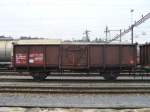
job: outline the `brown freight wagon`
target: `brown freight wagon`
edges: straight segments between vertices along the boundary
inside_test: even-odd
[[[146,69],[144,70],[150,71],[150,44],[143,44],[145,45],[141,45],[140,48],[140,63],[143,69],[144,68]]]
[[[79,72],[97,72],[101,74],[102,74],[105,79],[116,79],[116,78],[122,70],[128,69],[129,70],[133,69],[136,65],[137,64],[136,55],[137,57],[136,45],[118,44],[60,44],[56,45],[14,45],[14,53],[13,57],[14,61],[14,67],[16,70],[29,71],[34,78],[37,79],[44,79],[49,73],[53,71],[60,72],[68,71]]]

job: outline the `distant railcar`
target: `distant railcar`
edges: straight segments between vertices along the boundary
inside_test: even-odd
[[[0,39],[0,67],[7,67],[11,65],[11,56],[12,46],[13,40],[11,39]]]
[[[141,45],[140,48],[140,64],[144,70],[145,70],[149,72],[150,72],[150,44],[143,44],[145,45]]]
[[[124,44],[66,44],[44,45],[16,45],[18,44],[14,45],[13,54],[13,58],[14,62],[13,64],[15,69],[17,70],[30,72],[34,79],[45,79],[49,73],[53,71],[62,72],[66,71],[81,72],[97,72],[103,75],[104,78],[108,80],[115,80],[121,71],[126,69],[130,70],[136,67],[137,63],[137,47],[136,45]]]

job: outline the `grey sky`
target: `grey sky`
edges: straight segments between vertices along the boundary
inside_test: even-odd
[[[91,31],[90,35],[92,39],[96,37],[104,37],[104,29],[107,24],[110,29],[123,29],[128,27],[131,23],[131,15],[130,10],[134,8],[133,16],[133,20],[136,20],[140,18],[142,14],[147,14],[150,10],[150,0],[0,0],[0,16],[1,14],[0,23],[0,35],[4,35],[8,36],[10,35],[14,37],[25,36],[33,36],[53,38],[68,39],[81,39],[83,35],[83,31],[87,29]],[[141,41],[139,37],[143,37],[149,41],[148,36],[150,37],[149,29],[150,25],[150,21],[147,21],[142,25],[135,29],[136,40]],[[146,36],[141,35],[143,31],[146,32]],[[114,34],[114,32],[110,34],[111,38]],[[130,39],[124,37],[124,40]],[[126,37],[130,37],[130,34],[126,36]]]

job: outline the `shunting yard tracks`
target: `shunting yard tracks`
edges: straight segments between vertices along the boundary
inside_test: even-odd
[[[96,74],[89,74],[91,75],[83,74],[70,74],[70,77],[69,74],[68,74],[61,76],[63,74],[53,74],[43,81],[34,81],[31,76],[26,75],[22,76],[13,72],[14,73],[12,76],[10,71],[4,75],[0,75],[0,93],[36,93],[40,94],[59,93],[88,93],[86,94],[92,93],[96,94],[105,93],[109,94],[115,93],[113,94],[128,93],[132,94],[137,93],[150,93],[150,78],[148,74],[140,76],[133,76],[129,77],[123,76],[125,77],[119,77],[119,79],[115,81],[107,81],[103,80],[103,78]]]
[[[83,80],[77,79],[61,79],[55,78],[57,79],[50,79],[51,77],[44,81],[38,82],[31,79],[26,78],[22,79],[20,75],[20,79],[19,77],[16,79],[9,79],[9,77],[5,78],[4,77],[0,79],[0,93],[36,93],[41,94],[60,93],[88,93],[86,94],[92,93],[96,94],[105,93],[109,94],[116,93],[114,94],[125,93],[131,93],[129,94],[136,93],[150,93],[150,80],[125,80],[109,81],[107,82],[101,79],[97,80],[98,79],[91,79],[91,78]]]
[[[14,83],[6,83],[2,82],[4,83],[0,83],[0,92],[7,92],[28,93],[47,93],[45,94],[52,93],[95,93],[93,94],[100,93],[135,93],[150,93],[150,84],[148,83],[113,83],[34,83],[24,82],[18,83],[20,82]]]

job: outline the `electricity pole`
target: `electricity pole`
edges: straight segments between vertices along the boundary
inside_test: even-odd
[[[91,31],[87,30],[84,30],[86,31],[82,34],[85,34],[85,39],[82,40],[85,40],[86,42],[90,42],[89,33]]]
[[[122,33],[121,29],[119,30],[109,30],[107,25],[106,28],[104,32],[106,35],[106,43],[108,40],[108,33],[110,33],[112,31],[119,31],[120,41],[119,39],[120,43],[122,41],[121,38],[121,33]]]
[[[134,42],[134,38],[133,40],[134,36],[133,31],[134,25],[131,25],[131,42],[133,45]]]
[[[109,34],[108,26],[106,26],[106,28],[104,32],[106,36],[105,42],[106,41],[107,43],[108,39],[108,32]]]
[[[121,42],[122,41],[121,38],[121,29],[119,30],[109,30],[109,32],[112,31],[119,31],[119,35],[120,37],[119,41]]]
[[[131,43],[133,44],[134,43],[134,39],[132,38],[134,38],[133,29],[134,28],[133,21],[133,15],[134,9],[132,9],[130,10],[131,14]]]

